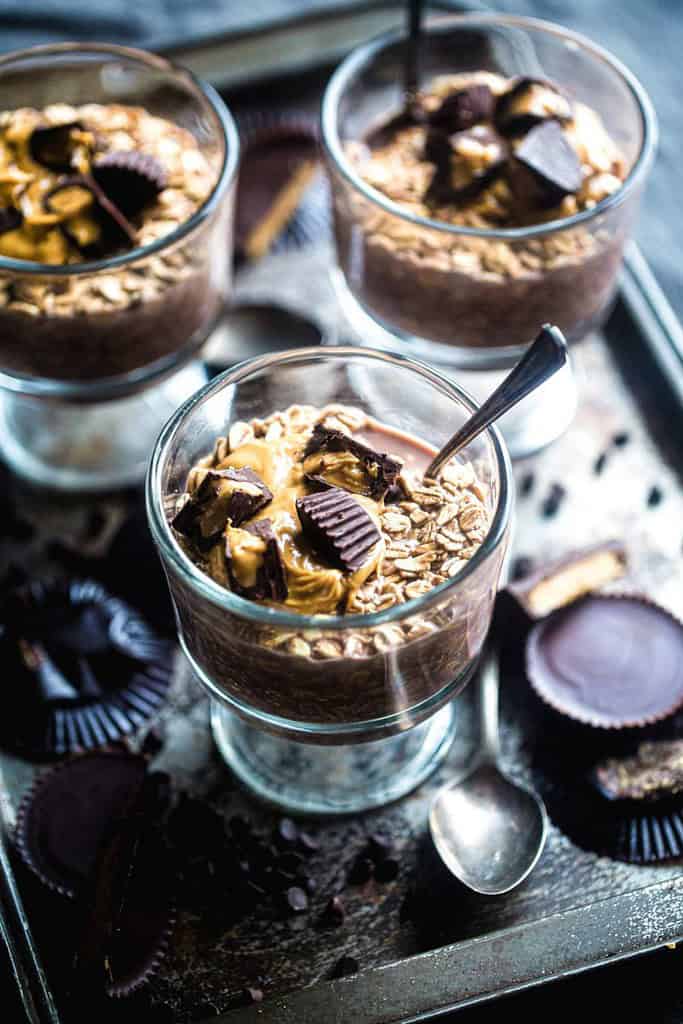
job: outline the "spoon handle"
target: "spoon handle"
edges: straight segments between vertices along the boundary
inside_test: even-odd
[[[406,55],[404,88],[407,104],[411,103],[418,91],[419,85],[419,52],[422,27],[423,7],[423,0],[408,0],[408,34]]]
[[[436,479],[445,462],[465,446],[487,427],[560,369],[567,361],[567,346],[561,331],[556,327],[546,324],[525,354],[509,374],[469,420],[450,438],[433,459],[425,472],[425,477]]]
[[[499,739],[499,682],[498,661],[496,652],[492,650],[485,653],[479,677],[480,750],[480,757],[482,761],[490,763],[497,763],[500,748]]]

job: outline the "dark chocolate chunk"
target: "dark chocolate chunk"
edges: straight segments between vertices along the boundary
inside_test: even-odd
[[[561,607],[574,601],[599,588],[624,576],[627,568],[627,554],[623,545],[615,541],[608,541],[572,552],[538,567],[509,583],[506,589],[515,599],[529,618],[538,619]]]
[[[325,927],[338,927],[343,924],[345,917],[345,913],[344,906],[339,896],[335,895],[328,900],[320,919],[320,923]]]
[[[78,122],[69,122],[61,125],[41,126],[35,128],[31,134],[29,142],[29,150],[33,160],[55,171],[62,172],[68,172],[71,168],[71,162],[74,149],[74,142],[72,138],[72,129],[81,129],[82,125]]]
[[[647,502],[648,507],[656,507],[663,501],[663,493],[658,486],[653,485],[648,493]]]
[[[501,133],[508,135],[517,135],[526,133],[540,123],[550,120],[567,121],[572,118],[572,107],[568,99],[551,82],[526,77],[517,80],[509,90],[497,98],[494,118],[496,126]]]
[[[593,467],[593,470],[596,475],[601,475],[606,465],[607,461],[607,453],[602,451],[595,460]]]
[[[424,148],[424,156],[426,160],[436,165],[443,173],[448,174],[450,167],[450,161],[452,153],[452,148],[448,135],[436,130],[432,129],[426,133]]]
[[[396,879],[399,873],[399,863],[393,858],[386,858],[376,865],[374,876],[377,881],[381,883],[387,883]]]
[[[593,771],[593,779],[600,790],[609,800],[640,800],[653,801],[674,796],[683,792],[683,739],[647,741],[641,744],[634,756],[609,758],[597,764]]]
[[[225,555],[227,571],[231,587],[234,592],[247,599],[258,600],[269,599],[278,602],[285,602],[288,591],[284,567],[279,547],[269,519],[262,519],[245,525],[244,530],[261,538],[265,544],[262,560],[256,574],[256,580],[253,585],[245,586],[236,577],[233,564],[230,537],[226,539]]]
[[[534,566],[533,560],[527,556],[519,556],[513,561],[511,569],[511,578],[513,582],[526,578],[533,572]]]
[[[375,868],[373,861],[362,852],[355,860],[348,873],[347,879],[350,885],[361,885],[368,881],[373,875]]]
[[[644,599],[625,597],[591,595],[555,612],[532,629],[527,642],[527,675],[538,694],[558,711],[589,725],[607,728],[643,726],[669,716],[683,704],[683,626],[664,609]]]
[[[616,447],[624,447],[629,443],[630,439],[630,435],[627,431],[622,431],[615,434],[612,440],[612,444]]]
[[[338,960],[332,969],[330,976],[332,979],[346,977],[357,973],[359,969],[359,961],[354,957],[345,955]]]
[[[495,99],[488,85],[482,84],[474,84],[446,96],[438,108],[429,114],[429,123],[435,126],[449,134],[469,129],[473,126],[489,119],[493,116],[495,105]]]
[[[566,496],[566,488],[559,483],[552,484],[547,496],[544,500],[541,506],[541,513],[544,518],[551,518],[555,516],[559,510],[562,502]]]
[[[534,487],[535,479],[533,472],[528,472],[521,479],[519,491],[520,491],[520,495],[524,497],[529,495]]]
[[[329,428],[317,423],[303,453],[303,460],[320,451],[341,452],[349,452],[359,459],[366,468],[371,478],[370,487],[370,495],[377,500],[381,499],[389,487],[396,483],[402,467],[400,462],[385,453],[379,453],[339,430]]]
[[[515,151],[509,165],[509,177],[511,188],[518,199],[526,205],[540,207],[552,207],[558,205],[566,195],[575,193],[581,188],[583,177],[580,160],[575,150],[556,121],[547,121],[531,129]]]
[[[333,565],[346,571],[355,571],[366,562],[369,554],[381,538],[380,531],[366,509],[347,492],[336,487],[324,492],[305,496],[296,500],[296,507],[305,535],[317,551]]]
[[[127,218],[134,217],[167,186],[167,174],[157,159],[151,155],[133,151],[114,151],[101,156],[91,168],[91,175],[104,193]]]
[[[0,209],[0,235],[16,229],[21,226],[23,219],[21,212],[12,207],[4,207]]]
[[[374,833],[369,836],[366,849],[368,857],[372,860],[375,865],[386,859],[391,855],[393,848],[393,844],[390,839],[383,835],[378,833]]]
[[[173,528],[196,543],[202,550],[208,549],[219,539],[229,520],[232,526],[239,527],[272,501],[273,495],[261,478],[249,467],[240,469],[209,470],[194,493],[176,514],[172,522]]]

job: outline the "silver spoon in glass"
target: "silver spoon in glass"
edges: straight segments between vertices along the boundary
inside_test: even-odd
[[[435,480],[444,464],[486,428],[553,375],[565,365],[568,358],[566,342],[560,329],[546,323],[525,354],[499,386],[468,420],[441,448],[425,471],[425,476]]]
[[[498,767],[499,744],[498,727],[498,666],[495,654],[489,653],[485,658],[479,678],[480,722],[480,748],[465,773],[447,784],[437,793],[432,803],[429,820],[431,834],[439,855],[452,874],[471,889],[484,895],[497,895],[510,891],[527,877],[538,861],[546,841],[548,822],[545,806],[539,797],[525,786],[511,781]]]

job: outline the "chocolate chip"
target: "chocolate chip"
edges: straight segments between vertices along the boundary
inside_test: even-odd
[[[438,108],[429,114],[429,123],[450,134],[468,129],[473,126],[492,117],[495,106],[495,99],[488,85],[482,84],[475,84],[446,96]]]
[[[376,865],[389,857],[393,849],[393,845],[390,839],[378,833],[373,833],[368,838],[366,849],[367,855]]]
[[[527,206],[552,207],[560,203],[565,196],[577,192],[581,187],[583,176],[580,160],[575,150],[556,121],[547,121],[532,129],[517,148],[509,165],[509,175],[510,185],[516,197]]]
[[[663,493],[658,486],[653,485],[648,493],[647,502],[648,507],[655,507],[659,505],[663,499]]]
[[[541,123],[551,120],[569,121],[572,116],[572,108],[568,99],[551,82],[526,77],[517,80],[508,91],[499,96],[496,102],[494,119],[498,130],[507,135],[516,135],[525,133]]]
[[[285,601],[288,591],[283,562],[279,547],[272,526],[270,519],[262,519],[245,525],[244,529],[265,541],[265,548],[256,573],[256,582],[252,585],[246,586],[240,583],[234,572],[230,537],[226,537],[225,554],[227,571],[231,587],[234,592],[248,599],[257,600],[269,599],[278,602]]]
[[[336,487],[324,492],[305,496],[296,500],[296,508],[305,536],[322,557],[340,569],[353,572],[366,562],[371,551],[381,539],[381,534],[373,519],[363,506],[346,491]]]
[[[593,470],[596,475],[600,475],[603,471],[606,465],[607,461],[607,453],[603,451],[596,459],[593,466]]]
[[[390,486],[396,482],[402,468],[400,462],[385,453],[379,453],[339,430],[328,428],[319,423],[315,427],[303,453],[303,459],[322,451],[339,452],[349,452],[359,459],[366,468],[370,476],[369,486],[371,497],[380,500]]]
[[[164,740],[157,726],[153,726],[148,730],[141,747],[141,752],[144,756],[152,758],[156,756],[163,748],[164,744]]]
[[[345,917],[345,913],[344,906],[339,896],[334,895],[327,902],[320,920],[323,926],[338,927],[343,924]]]
[[[359,969],[359,961],[354,957],[345,955],[338,960],[332,969],[330,976],[332,978],[340,978],[350,976],[357,973]]]
[[[149,154],[133,151],[114,151],[101,156],[92,167],[91,172],[94,179],[109,199],[129,218],[136,215],[166,187],[167,177],[165,170],[156,158]]]
[[[533,472],[528,472],[522,477],[519,488],[521,496],[528,496],[531,492],[534,486],[535,480],[535,476]]]
[[[548,495],[541,505],[541,513],[544,518],[551,518],[555,516],[559,510],[562,502],[566,496],[566,489],[560,484],[552,484]]]
[[[239,527],[272,501],[273,495],[265,483],[254,471],[247,467],[242,469],[209,470],[195,492],[176,514],[172,522],[173,528],[196,543],[203,551],[218,540],[229,520],[233,527]]]
[[[348,873],[347,879],[350,885],[361,885],[368,881],[372,878],[375,868],[372,860],[363,854],[357,857]]]
[[[287,906],[292,913],[301,913],[307,911],[309,904],[308,895],[304,889],[298,886],[292,886],[285,891],[285,897]]]
[[[624,447],[629,443],[630,439],[630,434],[626,431],[615,434],[612,440],[612,444],[616,447]]]
[[[21,226],[23,219],[21,212],[12,207],[4,207],[0,209],[0,235],[16,229]]]
[[[381,883],[387,883],[395,880],[399,873],[399,864],[394,858],[387,858],[376,865],[375,870],[375,879]]]
[[[72,130],[82,128],[79,122],[71,122],[60,125],[40,126],[35,128],[31,134],[29,141],[29,150],[33,160],[55,171],[68,172],[71,168],[71,163],[74,147],[72,136]]]
[[[527,556],[520,556],[514,560],[511,570],[511,577],[513,581],[516,581],[526,577],[532,573],[534,568],[533,560]]]

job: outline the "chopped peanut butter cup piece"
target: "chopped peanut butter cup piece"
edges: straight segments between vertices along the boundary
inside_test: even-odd
[[[468,129],[474,125],[492,118],[495,106],[495,99],[488,85],[482,84],[474,84],[466,88],[447,95],[439,107],[430,114],[429,123],[448,133],[456,132]]]
[[[315,427],[303,453],[304,462],[309,456],[323,451],[334,452],[347,452],[355,456],[365,467],[369,476],[369,495],[379,501],[396,481],[402,469],[401,463],[385,453],[379,453],[339,430],[328,428],[319,423]]]
[[[573,115],[571,103],[556,86],[547,81],[525,77],[520,79],[506,92],[499,97],[495,106],[494,120],[499,131],[506,135],[522,135],[540,123],[550,120],[569,121]]]
[[[177,513],[172,523],[173,528],[190,539],[202,549],[208,548],[219,538],[229,520],[233,527],[239,527],[272,501],[273,495],[267,486],[254,471],[247,467],[242,469],[209,470],[196,492]]]
[[[29,143],[29,148],[32,159],[54,171],[68,172],[72,166],[71,161],[75,145],[72,133],[74,129],[82,130],[82,125],[76,121],[63,124],[37,127],[33,130]]]
[[[78,217],[85,210],[84,194],[89,193],[92,197],[91,212],[99,223],[106,241],[115,245],[124,244],[135,245],[135,230],[121,210],[108,198],[94,179],[88,174],[66,176],[43,196],[43,205],[46,211],[60,215],[63,219],[59,226],[68,239],[87,252],[92,245],[82,246],[77,232],[69,222],[71,217]]]
[[[296,508],[305,534],[315,549],[333,565],[347,571],[356,571],[367,561],[370,552],[381,538],[380,531],[365,508],[347,492],[339,488],[333,488],[297,499]]]
[[[248,599],[259,600],[269,599],[278,602],[286,601],[288,591],[283,563],[271,520],[263,519],[247,525],[243,528],[227,528],[225,551],[227,573],[231,588],[237,594]]]
[[[578,155],[566,137],[557,121],[547,121],[530,130],[516,150],[510,165],[510,185],[517,199],[530,206],[551,207],[560,203],[564,197],[579,190],[583,180],[582,168]]]
[[[149,154],[133,151],[113,151],[99,158],[92,168],[91,172],[94,179],[110,200],[128,217],[134,217],[167,186],[167,173],[157,159]]]

